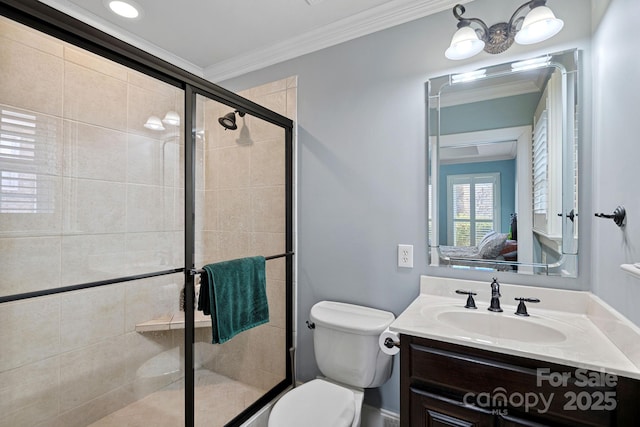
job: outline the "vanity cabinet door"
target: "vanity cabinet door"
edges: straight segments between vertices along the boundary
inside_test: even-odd
[[[504,427],[526,426],[530,427],[551,426],[589,427],[640,426],[640,381],[623,377],[597,380],[604,373],[579,370],[574,367],[558,365],[542,361],[405,335],[401,335],[400,367],[401,405],[401,427],[449,425],[454,426],[490,425]],[[587,374],[595,382],[587,384],[583,381]]]
[[[467,406],[458,402],[420,390],[412,388],[410,393],[411,405],[411,427],[492,427],[495,425],[493,415],[487,411],[483,411],[474,407]]]

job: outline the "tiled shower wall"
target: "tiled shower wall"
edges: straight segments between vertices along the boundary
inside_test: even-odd
[[[180,129],[168,127],[163,133],[142,127],[150,115],[162,117],[169,111],[183,112],[183,91],[0,17],[0,98],[2,143],[0,161],[4,194],[17,181],[5,173],[21,171],[22,182],[35,182],[32,206],[19,212],[7,201],[0,202],[0,295],[8,295],[174,268],[183,266],[183,146]],[[182,332],[135,333],[135,324],[177,311],[183,275],[173,275],[9,303],[0,306],[0,427],[31,426],[83,426],[179,378]],[[7,147],[8,141],[19,141],[15,151]]]
[[[238,130],[225,130],[218,122],[218,118],[232,111],[229,107],[210,100],[201,100],[204,105],[202,121],[204,132],[201,152],[204,174],[199,178],[196,206],[196,228],[200,231],[196,237],[196,265],[202,265],[217,261],[257,255],[276,255],[285,253],[285,137],[283,129],[251,116],[236,117]],[[203,365],[216,372],[251,385],[268,390],[286,377],[286,336],[285,259],[267,260],[267,290],[270,314],[270,323],[244,332],[223,345],[207,345],[211,340],[210,328],[197,330],[198,342],[196,356]],[[296,120],[297,78],[292,77],[244,91],[241,95],[276,112]]]

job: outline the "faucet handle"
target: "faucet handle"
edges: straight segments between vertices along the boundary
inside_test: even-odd
[[[515,314],[521,316],[530,316],[528,315],[526,305],[523,303],[527,302],[534,303],[539,303],[541,299],[535,298],[525,298],[519,297],[521,298],[514,298],[515,300],[520,301],[516,310]]]
[[[468,295],[468,297],[466,303],[465,308],[472,309],[477,309],[473,296],[478,294],[471,291],[463,290],[456,290],[455,292],[458,294]]]
[[[497,278],[494,277],[492,282],[490,285],[492,290],[492,294],[494,292],[496,293],[498,297],[501,297],[500,289],[500,285],[498,282]]]

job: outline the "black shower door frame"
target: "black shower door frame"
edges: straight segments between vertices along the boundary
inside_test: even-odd
[[[208,81],[105,33],[36,0],[0,0],[0,15],[25,25],[179,88],[185,92],[185,124],[184,138],[185,144],[185,267],[74,285],[0,297],[0,303],[23,300],[49,295],[178,273],[184,273],[186,307],[194,307],[195,294],[194,277],[195,230],[196,116],[196,96],[200,95],[242,111],[280,127],[285,130],[285,205],[286,311],[286,345],[281,352],[286,359],[286,378],[228,423],[228,427],[239,426],[291,385],[293,381],[291,353],[289,349],[293,347],[293,140],[293,124],[292,120]],[[185,427],[193,427],[195,422],[194,318],[194,310],[185,310]]]

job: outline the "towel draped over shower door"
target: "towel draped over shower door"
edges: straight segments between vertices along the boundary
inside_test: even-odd
[[[212,344],[224,343],[241,332],[268,322],[269,318],[269,310],[266,291],[265,259],[262,255],[210,264],[204,266],[204,272],[201,277],[201,287],[198,308],[206,314],[210,313],[212,322]]]

